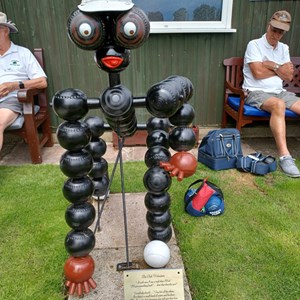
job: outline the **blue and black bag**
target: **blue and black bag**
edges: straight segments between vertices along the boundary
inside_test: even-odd
[[[256,175],[264,175],[268,173],[276,171],[277,167],[277,163],[275,157],[269,156],[265,156],[261,153],[259,152],[255,152],[257,153],[252,153],[246,156],[238,158],[236,166],[237,169],[244,172],[248,172],[253,174]]]
[[[227,169],[236,168],[236,163],[238,158],[243,156],[241,144],[241,139],[239,130],[232,128],[224,128],[226,129],[221,129],[209,131],[207,135],[203,138],[199,146],[198,151],[198,161],[202,163],[210,168],[214,170],[222,170]]]

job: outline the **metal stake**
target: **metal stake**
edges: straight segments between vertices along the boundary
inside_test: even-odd
[[[110,179],[109,184],[107,189],[101,207],[98,201],[98,208],[97,219],[94,230],[94,234],[101,229],[100,225],[100,221],[104,208],[106,201],[107,201],[110,190],[118,163],[120,162],[120,169],[121,185],[122,195],[123,215],[124,222],[125,242],[126,258],[126,262],[120,263],[117,264],[117,271],[121,271],[133,269],[139,269],[138,263],[134,263],[129,261],[129,254],[128,235],[127,216],[126,205],[125,192],[124,179],[123,164],[122,151],[124,143],[125,138],[118,136],[118,154],[116,158]],[[99,202],[99,196],[98,199]]]

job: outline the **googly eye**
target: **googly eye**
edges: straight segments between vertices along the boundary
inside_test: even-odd
[[[133,8],[125,13],[120,15],[116,20],[115,35],[115,40],[116,44],[125,48],[132,49],[140,47],[147,39],[149,35],[150,31],[150,24],[146,14],[138,8],[134,6]]]
[[[91,36],[92,32],[92,26],[91,28],[90,24],[86,23],[82,23],[79,27],[78,29],[78,33],[83,37],[85,38],[89,38]]]
[[[129,22],[125,24],[124,27],[124,34],[128,36],[129,37],[131,37],[135,35],[137,30],[137,28],[135,24],[136,23],[130,22]]]
[[[71,40],[75,44],[80,48],[86,50],[95,50],[99,48],[103,44],[105,37],[105,28],[104,23],[100,18],[93,15],[88,15],[84,13],[77,9],[69,17],[67,26],[68,30],[68,35]]]

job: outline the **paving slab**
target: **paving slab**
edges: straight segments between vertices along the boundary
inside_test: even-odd
[[[117,265],[120,263],[127,263],[127,256],[134,266],[138,266],[139,270],[143,270],[152,269],[144,262],[143,255],[144,248],[149,241],[147,236],[146,209],[144,205],[144,201],[145,193],[126,193],[125,196],[128,237],[128,254],[126,250],[122,194],[111,194],[105,203],[103,212],[101,215],[101,230],[95,232],[96,244],[94,249],[91,253],[96,265],[93,277],[97,284],[97,288],[84,296],[84,299],[95,300],[120,300],[124,299],[123,271],[117,271]],[[165,267],[167,269],[182,269],[184,282],[185,300],[192,299],[180,252],[176,240],[173,230],[173,235],[170,241],[167,243],[171,252],[171,258],[169,262]],[[94,199],[93,204],[97,210],[98,202]],[[79,297],[75,295],[68,298],[70,299],[78,299]],[[94,232],[96,220],[91,228]],[[103,200],[99,204],[103,205]]]
[[[120,300],[124,299],[123,271],[116,271],[116,264],[124,261],[124,248],[113,248],[109,249],[94,250],[91,254],[95,261],[96,266],[93,278],[97,282],[97,287],[88,294],[84,296],[84,300]],[[185,300],[190,300],[192,299],[187,281],[181,260],[180,251],[176,245],[170,245],[171,254],[172,256],[166,268],[173,269],[183,268],[184,277],[184,286]],[[143,247],[130,247],[130,255],[134,262],[138,262],[141,270],[146,270],[148,267],[143,262]],[[69,296],[69,300],[81,299],[77,296]]]
[[[95,232],[97,239],[95,248],[101,249],[104,248],[112,248],[125,247],[125,238],[124,219],[122,203],[122,194],[112,194],[104,204],[103,201],[99,201],[100,206],[104,205],[104,209],[100,219],[100,231]],[[127,220],[128,242],[130,246],[145,246],[147,242],[149,242],[147,234],[148,226],[146,222],[146,215],[147,211],[144,202],[145,193],[125,193],[125,200]],[[176,244],[173,231],[173,236],[167,244]],[[98,205],[97,201],[94,201],[94,205],[97,210]],[[94,231],[96,219],[94,223],[91,227]]]

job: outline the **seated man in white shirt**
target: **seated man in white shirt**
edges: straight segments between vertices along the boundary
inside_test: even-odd
[[[291,81],[293,77],[294,67],[290,60],[289,47],[280,41],[284,34],[290,29],[291,17],[289,13],[285,11],[279,11],[274,13],[270,21],[267,26],[267,31],[261,38],[250,41],[247,47],[244,58],[244,79],[243,88],[249,92],[246,99],[246,103],[271,113],[270,122],[270,127],[276,143],[279,155],[279,164],[284,173],[288,176],[293,177],[300,177],[300,172],[291,156],[287,146],[286,135],[285,109],[288,108],[296,113],[300,114],[300,98],[293,94],[283,89],[283,80],[287,81]]]
[[[17,93],[19,89],[24,88],[30,89],[33,88],[38,88],[42,89],[47,87],[46,75],[32,53],[26,48],[14,44],[10,39],[10,33],[17,33],[18,31],[14,23],[8,20],[6,14],[0,12],[0,152],[2,147],[4,130],[13,123],[20,114],[22,114],[22,105],[17,98]]]

